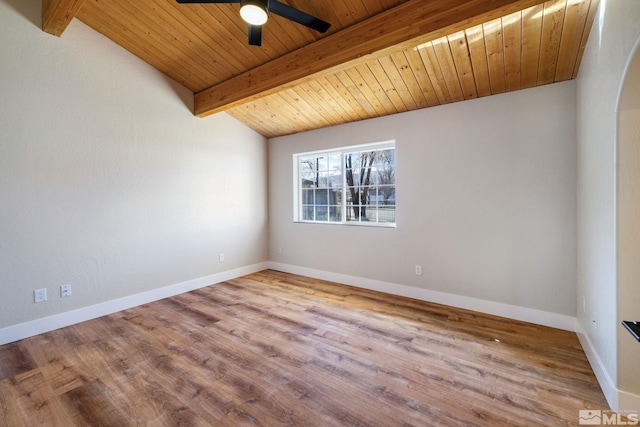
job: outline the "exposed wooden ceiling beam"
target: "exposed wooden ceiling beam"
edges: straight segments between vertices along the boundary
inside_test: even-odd
[[[42,0],[42,30],[48,33],[60,37],[71,21],[76,15],[86,0]]]
[[[398,6],[260,66],[195,94],[194,99],[194,113],[201,118],[210,115],[292,86],[312,76],[316,78],[324,72],[331,72],[359,61],[364,62],[385,54],[389,48],[416,45],[542,3],[544,0],[411,0]]]

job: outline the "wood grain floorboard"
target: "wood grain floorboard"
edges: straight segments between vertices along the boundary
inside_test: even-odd
[[[9,427],[30,426],[571,426],[577,425],[580,409],[609,409],[575,333],[284,273],[268,270],[30,338],[0,347],[0,425]]]

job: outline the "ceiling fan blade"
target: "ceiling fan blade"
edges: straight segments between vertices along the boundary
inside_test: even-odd
[[[185,4],[205,4],[224,3],[240,3],[240,0],[175,0],[178,2],[176,3]]]
[[[304,25],[312,29],[322,33],[326,32],[330,28],[331,24],[292,7],[276,0],[269,0],[268,10],[276,14],[300,24]]]
[[[262,26],[249,24],[248,27],[248,41],[249,45],[257,46],[261,46],[262,44]]]

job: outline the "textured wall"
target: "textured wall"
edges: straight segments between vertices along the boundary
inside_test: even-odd
[[[225,113],[204,119],[195,118],[190,111],[191,93],[75,19],[60,39],[40,31],[40,0],[13,1],[1,0],[0,5],[0,302],[0,328],[253,264],[267,260],[266,140]],[[49,302],[33,304],[33,289],[47,287]],[[59,285],[66,283],[73,285],[73,297],[59,299]],[[227,254],[224,265],[217,261],[220,252]]]
[[[558,84],[313,131],[269,140],[270,238],[270,259],[281,263],[438,291],[567,315],[575,316],[576,217],[575,83],[567,82]],[[292,223],[292,153],[394,139],[397,145],[397,229]],[[422,265],[423,276],[415,276],[414,265]]]

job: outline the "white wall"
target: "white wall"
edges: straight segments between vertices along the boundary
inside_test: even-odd
[[[190,113],[191,93],[75,19],[60,39],[40,31],[40,0],[0,0],[0,295],[0,329],[41,318],[267,261],[266,139],[224,113],[202,120]],[[33,289],[47,287],[50,301],[34,305]],[[72,298],[59,298],[59,285],[67,283],[73,286]],[[225,264],[217,261],[220,252],[227,254]]]
[[[615,408],[620,407],[618,392],[618,337],[623,331],[619,323],[616,260],[616,170],[617,106],[624,71],[640,33],[640,2],[636,0],[601,0],[600,9],[586,48],[577,81],[578,192],[578,320],[585,333],[589,357],[611,406]],[[634,378],[635,384],[640,384],[640,378]]]
[[[277,263],[336,273],[571,316],[575,316],[576,248],[576,191],[575,82],[567,82],[553,85],[333,127],[269,140],[270,259]],[[292,154],[305,151],[393,139],[397,142],[397,229],[292,223]],[[416,276],[413,267],[418,264],[423,266],[423,276]]]

